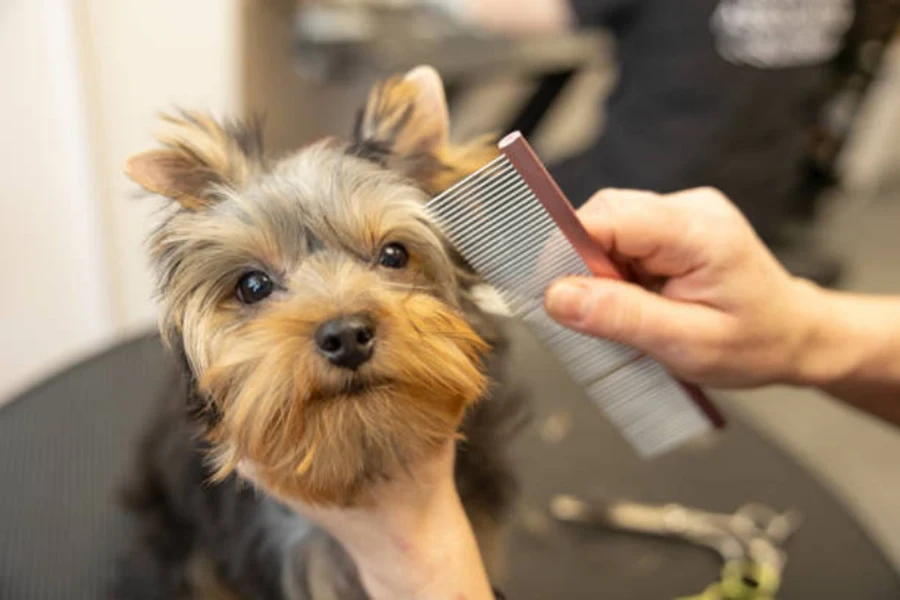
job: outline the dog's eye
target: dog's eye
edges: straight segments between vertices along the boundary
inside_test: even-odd
[[[266,273],[259,271],[251,271],[242,276],[237,286],[236,292],[238,300],[245,304],[253,304],[262,300],[269,296],[274,291],[274,285],[271,279]]]
[[[407,250],[402,244],[396,243],[390,243],[382,248],[379,258],[379,264],[387,268],[396,269],[400,269],[405,267],[409,260],[409,256]]]

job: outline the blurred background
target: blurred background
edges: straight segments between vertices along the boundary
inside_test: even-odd
[[[142,246],[160,204],[140,195],[121,173],[126,157],[151,146],[156,114],[176,106],[204,109],[220,115],[264,114],[270,149],[281,153],[328,134],[348,135],[367,87],[377,78],[423,63],[435,64],[445,77],[457,135],[522,128],[577,202],[584,200],[584,189],[633,183],[662,190],[709,182],[726,188],[735,175],[734,197],[759,186],[783,186],[776,173],[790,165],[791,191],[770,199],[776,207],[751,216],[765,238],[794,270],[849,289],[900,293],[900,43],[897,39],[897,2],[824,0],[767,38],[770,46],[758,47],[751,30],[774,16],[761,8],[778,2],[670,0],[653,25],[644,23],[657,2],[578,0],[568,12],[552,1],[531,13],[513,0],[493,2],[387,0],[309,3],[292,0],[0,0],[0,246],[0,277],[7,287],[0,296],[0,403],[60,369],[113,344],[150,330],[155,320],[152,283]],[[736,405],[803,462],[819,472],[857,511],[900,566],[899,438],[882,426],[812,393],[759,391]],[[715,70],[706,56],[653,72],[653,53],[636,49],[640,39],[690,48],[693,26],[706,30],[705,51],[717,50]],[[710,112],[729,113],[729,143],[712,144],[714,119],[686,120],[694,136],[673,150],[664,134],[715,96]],[[707,171],[671,159],[704,153],[730,165],[756,165],[743,174],[710,163]],[[625,147],[646,157],[619,167],[610,155]],[[802,28],[816,20],[825,34],[802,43]],[[801,40],[800,47],[769,55],[784,39]],[[684,81],[678,96],[667,95],[665,86]],[[789,110],[776,107],[790,98]]]
[[[616,80],[615,34],[600,26],[558,34],[542,15],[513,22],[502,32],[504,19],[488,14],[481,30],[436,5],[409,0],[300,3],[290,0],[212,0],[129,2],[110,0],[6,0],[0,3],[0,66],[4,90],[0,97],[2,232],[2,278],[12,286],[2,295],[3,343],[0,358],[0,397],[6,398],[41,377],[105,345],[146,330],[154,321],[152,286],[142,247],[157,206],[153,199],[141,198],[121,172],[126,157],[151,146],[156,114],[176,106],[205,109],[220,115],[265,114],[269,148],[283,152],[326,134],[348,135],[356,109],[373,79],[422,63],[437,64],[448,84],[457,136],[520,127],[533,139],[547,162],[555,163],[588,147],[603,127],[602,101]],[[833,61],[834,87],[818,100],[820,145],[825,177],[840,177],[841,198],[832,204],[843,210],[858,210],[897,187],[900,162],[900,54],[892,39],[891,2],[863,2],[869,12],[867,28],[854,39],[844,62]],[[596,175],[582,177],[590,190],[612,183]],[[646,158],[639,166],[645,173],[663,168]],[[773,152],[772,164],[784,159]],[[889,253],[871,260],[888,261]]]

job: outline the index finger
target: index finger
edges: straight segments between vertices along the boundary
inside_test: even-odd
[[[702,236],[695,235],[698,216],[690,203],[684,201],[680,196],[668,197],[650,192],[610,189],[598,192],[578,212],[579,217],[590,235],[609,255],[635,262],[649,273],[668,277],[685,275],[706,263]]]

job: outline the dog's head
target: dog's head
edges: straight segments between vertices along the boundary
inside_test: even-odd
[[[160,148],[131,158],[126,168],[130,177],[147,190],[174,200],[173,210],[152,237],[150,248],[162,299],[162,334],[170,345],[182,352],[203,403],[202,418],[220,478],[243,462],[251,466],[259,480],[273,492],[315,503],[352,504],[372,482],[385,478],[454,437],[465,410],[483,394],[486,384],[481,362],[488,345],[474,330],[463,309],[463,273],[422,207],[428,197],[485,164],[495,151],[484,142],[462,147],[449,145],[447,112],[440,80],[432,69],[420,68],[375,87],[359,117],[353,142],[323,141],[276,162],[263,157],[259,128],[253,124],[220,124],[201,114],[185,113],[165,119]]]

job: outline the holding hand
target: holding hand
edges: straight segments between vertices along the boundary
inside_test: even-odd
[[[563,325],[600,337],[612,339],[637,348],[661,361],[676,375],[696,383],[721,387],[747,387],[776,383],[814,386],[900,426],[900,298],[853,295],[828,291],[790,275],[767,250],[742,215],[721,193],[712,189],[696,189],[666,196],[645,192],[610,190],[600,192],[578,213],[590,234],[609,254],[632,267],[642,285],[597,278],[571,278],[559,282],[547,291],[547,311]]]
[[[387,481],[375,485],[357,505],[345,507],[311,505],[291,498],[281,498],[289,507],[313,521],[342,544],[356,565],[367,594],[374,600],[490,600],[494,598],[473,531],[458,494],[454,479],[455,440],[450,440],[437,452]],[[243,464],[239,469],[243,477],[254,481],[252,466]]]
[[[720,193],[712,189],[697,189],[667,196],[646,192],[607,190],[597,193],[578,213],[589,233],[610,254],[634,267],[640,279],[659,289],[657,293],[637,284],[594,278],[574,278],[561,281],[548,290],[547,311],[564,325],[597,336],[612,339],[635,347],[660,360],[676,374],[697,383],[726,387],[745,387],[793,379],[812,330],[810,303],[815,292],[810,284],[792,277],[762,244],[743,215]]]

